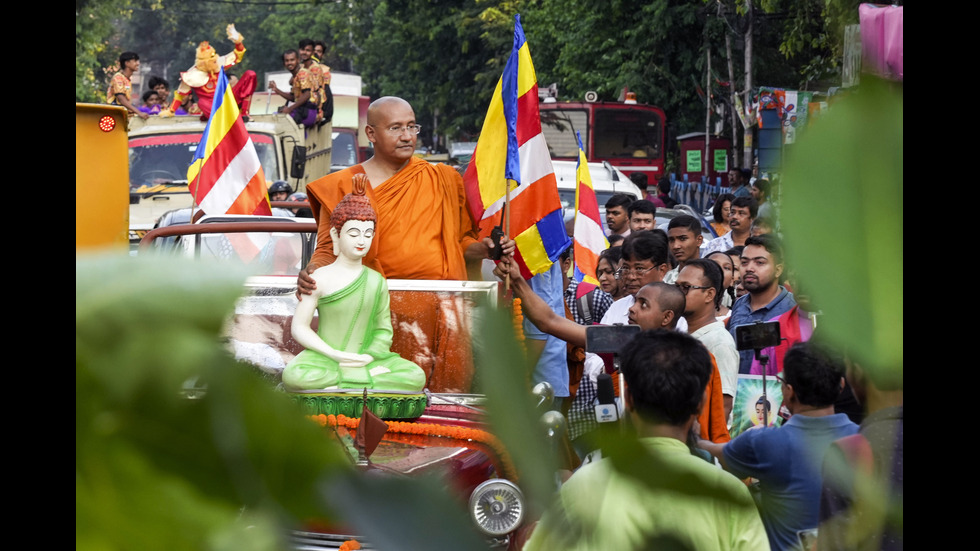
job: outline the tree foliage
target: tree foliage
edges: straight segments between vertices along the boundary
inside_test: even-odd
[[[713,78],[719,82],[729,81],[725,55],[725,35],[731,38],[736,90],[744,86],[745,1],[625,0],[365,0],[354,2],[281,0],[277,2],[174,0],[107,0],[102,2],[76,1],[76,99],[96,100],[105,84],[104,70],[122,50],[136,50],[155,75],[165,76],[175,85],[178,73],[193,64],[194,45],[208,39],[221,54],[230,50],[223,27],[232,21],[245,36],[248,51],[241,67],[258,71],[262,89],[267,71],[282,71],[281,53],[306,37],[322,40],[328,45],[325,62],[335,70],[360,73],[368,96],[399,95],[411,101],[424,128],[423,139],[431,144],[433,126],[442,135],[467,139],[478,134],[488,101],[512,46],[513,15],[520,12],[541,86],[557,82],[561,99],[581,99],[587,90],[596,90],[602,100],[615,100],[624,86],[635,92],[641,102],[662,106],[675,133],[703,129],[706,49],[711,48]],[[843,25],[857,20],[856,0],[755,1],[753,70],[757,84],[790,88],[824,86],[839,74]]]

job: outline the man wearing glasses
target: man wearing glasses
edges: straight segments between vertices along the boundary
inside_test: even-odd
[[[477,229],[468,210],[461,176],[452,168],[443,164],[434,165],[414,156],[420,126],[416,122],[414,110],[405,100],[395,97],[383,97],[370,104],[365,133],[374,146],[374,156],[366,162],[318,179],[307,186],[307,193],[315,218],[325,231],[318,231],[316,248],[308,268],[299,276],[299,291],[305,294],[315,286],[307,273],[334,261],[333,244],[326,229],[332,209],[351,189],[352,176],[363,172],[368,178],[367,196],[378,211],[377,237],[363,263],[389,278],[444,280],[467,280],[465,257],[486,258],[491,244],[479,241]],[[509,239],[503,245],[504,254],[513,253],[515,243]]]
[[[728,419],[732,410],[737,384],[739,357],[735,341],[722,322],[716,320],[715,311],[722,295],[723,273],[720,267],[712,261],[701,259],[689,259],[680,271],[675,283],[686,296],[686,304],[683,316],[687,322],[689,333],[706,347],[715,359],[719,372],[724,408],[724,419]]]

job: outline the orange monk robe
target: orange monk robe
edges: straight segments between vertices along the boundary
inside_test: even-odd
[[[465,248],[477,241],[478,233],[466,204],[462,177],[448,165],[434,165],[414,157],[405,167],[383,183],[367,187],[366,193],[378,214],[375,239],[362,263],[389,278],[443,280],[466,280]],[[468,328],[461,325],[463,304],[442,299],[434,293],[392,293],[391,306],[394,335],[391,350],[421,366],[427,376],[427,387],[434,392],[469,392],[473,374],[472,352],[468,340]],[[310,264],[315,268],[330,264],[335,260],[329,229],[330,213],[343,197],[352,191],[352,175],[364,172],[360,164],[313,181],[306,189],[313,213],[318,222],[317,245]]]
[[[701,438],[716,443],[724,443],[731,440],[727,425],[727,421],[724,410],[724,403],[721,388],[721,377],[714,356],[711,354],[712,366],[712,374],[706,389],[706,401],[698,420],[701,432]]]
[[[377,236],[363,262],[388,278],[444,280],[467,280],[464,252],[469,245],[478,242],[478,231],[467,208],[462,178],[454,169],[446,165],[434,165],[414,156],[403,169],[384,182],[368,186],[366,193],[378,213]],[[313,181],[306,188],[312,211],[319,225],[316,249],[311,260],[311,266],[318,267],[330,264],[336,259],[332,249],[332,240],[329,234],[329,220],[331,211],[344,196],[352,191],[352,175],[364,172],[360,164]]]

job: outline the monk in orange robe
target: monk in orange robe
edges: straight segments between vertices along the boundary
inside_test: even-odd
[[[412,107],[402,98],[384,97],[370,104],[365,132],[375,148],[375,155],[364,163],[324,177],[309,184],[306,189],[313,213],[323,231],[318,231],[317,245],[310,263],[298,278],[298,293],[310,293],[315,285],[307,274],[336,260],[327,226],[332,209],[352,188],[352,175],[366,173],[369,183],[366,193],[378,211],[377,236],[362,263],[389,278],[445,280],[466,280],[466,260],[488,257],[489,240],[479,241],[477,228],[467,207],[462,178],[453,168],[445,165],[434,165],[413,156],[419,130]],[[433,302],[422,304],[414,299],[406,304],[405,320],[394,319],[395,337],[392,349],[421,366],[427,373],[429,390],[467,392],[472,378],[472,358],[463,334],[447,334],[447,327],[458,325],[461,305],[445,306],[433,293],[418,293],[416,299]],[[406,328],[416,323],[421,332],[398,334],[402,322]],[[504,254],[513,253],[514,241],[508,240],[501,245]],[[398,312],[393,296],[392,312]]]

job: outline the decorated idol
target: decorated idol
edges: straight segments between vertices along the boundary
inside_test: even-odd
[[[244,55],[243,37],[235,28],[234,24],[229,24],[226,28],[228,39],[236,45],[232,52],[223,56],[218,56],[214,48],[206,41],[200,43],[196,51],[195,65],[181,74],[181,82],[174,95],[174,100],[170,106],[159,113],[162,118],[172,116],[188,98],[192,91],[196,94],[201,112],[201,119],[205,121],[209,118],[221,66],[227,69],[240,62]],[[243,116],[247,117],[252,96],[256,86],[257,78],[254,71],[249,70],[244,72],[232,88],[237,103]]]

